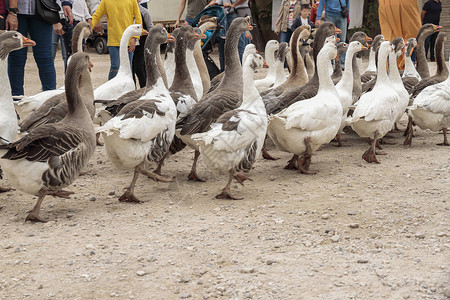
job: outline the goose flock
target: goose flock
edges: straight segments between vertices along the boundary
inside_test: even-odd
[[[90,75],[93,65],[88,54],[84,53],[81,46],[91,31],[87,23],[80,22],[74,30],[73,53],[69,60],[64,87],[13,100],[7,74],[7,62],[9,52],[36,44],[16,31],[0,31],[0,72],[2,88],[0,92],[0,171],[15,188],[38,197],[37,203],[25,219],[31,221],[46,222],[40,215],[41,204],[45,196],[69,197],[72,192],[63,190],[75,181],[99,144],[104,147],[105,155],[117,169],[132,172],[133,176],[118,201],[140,202],[135,189],[137,180],[141,174],[156,181],[169,182],[174,178],[162,175],[164,162],[187,147],[194,150],[194,161],[187,180],[206,181],[198,175],[197,164],[200,157],[209,169],[229,175],[225,185],[216,198],[224,199],[242,199],[231,193],[230,186],[234,179],[241,184],[250,179],[248,174],[259,157],[274,159],[264,145],[269,138],[279,150],[291,153],[293,157],[285,167],[307,175],[317,173],[310,168],[312,155],[324,145],[335,140],[342,147],[340,135],[346,125],[371,145],[361,157],[369,163],[379,163],[377,155],[385,154],[380,147],[386,134],[396,128],[399,120],[406,113],[409,119],[404,144],[411,145],[415,125],[436,132],[443,130],[444,141],[439,145],[449,146],[447,131],[450,124],[450,72],[444,58],[444,47],[447,37],[438,25],[424,24],[416,37],[405,41],[400,37],[388,42],[381,34],[371,38],[362,32],[355,32],[347,45],[334,36],[340,32],[331,22],[325,22],[313,33],[308,25],[301,26],[294,31],[289,44],[272,40],[266,44],[264,60],[252,43],[246,47],[241,64],[238,52],[239,36],[252,28],[249,18],[236,18],[227,32],[225,47],[225,71],[211,80],[201,51],[200,42],[206,30],[217,28],[217,18],[202,20],[199,27],[184,25],[170,34],[161,26],[155,26],[147,32],[138,24],[130,25],[123,34],[120,46],[120,68],[116,77],[94,89]],[[147,81],[145,88],[135,89],[127,53],[129,38],[148,34],[144,52]],[[437,72],[431,77],[424,50],[425,38],[439,31],[436,43]],[[266,77],[256,80],[253,74],[266,63],[269,67]],[[370,51],[367,70],[362,70],[361,55],[362,51]],[[400,71],[397,66],[397,57],[405,52],[405,71]],[[161,45],[167,43],[165,54],[161,55]],[[345,54],[344,71],[339,58]],[[289,66],[289,74],[284,70],[285,61]],[[415,62],[411,59],[414,50],[416,54]],[[97,139],[101,135],[104,145]],[[9,190],[1,187],[0,192]]]

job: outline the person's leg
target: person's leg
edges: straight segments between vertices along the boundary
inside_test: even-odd
[[[27,48],[23,48],[11,52],[8,59],[8,75],[10,80],[10,84],[13,96],[17,96],[24,95],[24,70],[27,58]],[[26,37],[28,31],[29,19],[30,17],[23,15],[18,14],[18,30],[16,30]]]
[[[292,31],[289,29],[288,28],[286,32],[281,32],[280,35],[280,43],[285,42],[289,44],[290,39],[292,35]]]
[[[52,54],[54,59],[56,58],[56,54],[58,46],[59,40],[60,40],[60,36],[58,35],[53,31],[52,34]]]
[[[426,58],[428,56],[429,48],[430,48],[431,36],[428,36],[425,41],[425,54]]]
[[[7,14],[0,14],[1,18],[0,16],[0,30],[6,30],[6,20]]]
[[[434,32],[430,37],[431,37],[430,42],[430,59],[431,61],[435,61],[435,42],[438,35],[438,32]]]
[[[131,69],[132,71],[133,67],[133,63],[134,51],[132,52],[128,52],[128,56]]]
[[[108,46],[108,47],[110,58],[111,65],[108,77],[108,80],[110,80],[116,76],[120,66],[119,47],[117,46]]]
[[[133,69],[132,67],[133,73],[133,79],[135,79],[135,75],[137,76],[139,83],[140,88],[145,87],[146,83],[146,75],[144,59],[144,49],[143,44],[142,46],[136,47],[133,57]]]
[[[41,82],[43,91],[56,89],[56,73],[54,65],[54,60],[52,56],[52,45],[51,41],[52,37],[53,26],[37,19],[34,17],[30,19],[30,25],[28,30],[32,39],[36,42],[36,46],[33,47],[33,55],[39,70],[39,75]]]

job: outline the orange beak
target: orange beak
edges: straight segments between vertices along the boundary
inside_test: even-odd
[[[335,26],[335,34],[339,34],[343,32],[338,28]]]
[[[337,44],[340,40],[340,39],[336,37],[336,42]]]
[[[91,61],[90,59],[89,61],[89,65],[88,68],[90,73],[91,71],[91,70],[94,66],[94,65]]]
[[[366,42],[372,42],[373,39],[366,35]]]
[[[206,39],[207,38],[206,34],[202,33],[202,39]]]
[[[141,36],[147,36],[149,33],[147,30],[143,29],[142,30]]]
[[[269,68],[269,66],[264,60],[263,64],[263,68]]]
[[[248,26],[248,31],[252,31],[253,29],[253,25],[252,27],[249,23]]]
[[[25,47],[31,46],[32,47],[36,45],[36,44],[33,40],[29,39],[24,36],[22,36],[23,44],[24,48]]]
[[[361,47],[361,50],[368,50],[368,47],[365,47],[363,44]]]
[[[436,31],[440,31],[440,29],[444,28],[442,26],[432,25],[434,30]]]
[[[194,33],[194,39],[199,39],[199,35],[196,33]]]
[[[167,33],[167,42],[175,42],[175,39],[171,34]]]

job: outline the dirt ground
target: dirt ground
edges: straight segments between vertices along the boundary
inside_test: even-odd
[[[192,162],[193,151],[186,150],[168,159],[162,174],[176,176],[174,183],[156,183],[142,176],[137,180],[136,195],[146,203],[136,205],[119,203],[118,198],[132,179],[132,174],[116,170],[99,147],[86,169],[87,175],[80,177],[70,189],[76,193],[69,199],[45,198],[41,215],[51,220],[44,224],[23,223],[27,213],[36,202],[36,197],[17,191],[0,194],[0,299],[200,299],[445,299],[450,297],[450,242],[449,233],[450,152],[448,147],[436,146],[444,137],[439,133],[417,130],[411,147],[403,147],[403,135],[394,132],[388,140],[398,144],[385,146],[386,156],[379,156],[381,164],[368,164],[360,157],[368,145],[354,133],[343,134],[344,147],[338,148],[330,144],[314,155],[311,167],[320,171],[317,175],[309,176],[282,169],[291,155],[270,148],[272,154],[281,159],[274,161],[259,160],[250,174],[253,180],[243,186],[233,185],[232,192],[245,198],[240,201],[218,200],[214,197],[226,183],[227,177],[208,170],[200,163],[199,174],[208,180],[204,183],[187,182],[186,178]],[[98,86],[106,80],[110,58],[90,52],[95,67],[92,74],[94,86]],[[26,94],[39,92],[40,86],[35,65],[30,54],[26,72]],[[63,68],[59,52],[56,65],[58,72],[58,86],[63,85]],[[403,118],[399,128],[404,128],[407,118]],[[0,184],[9,186],[7,179]]]

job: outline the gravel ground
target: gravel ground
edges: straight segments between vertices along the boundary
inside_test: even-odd
[[[344,147],[338,148],[330,144],[314,155],[311,167],[320,171],[317,175],[309,176],[282,169],[291,155],[269,148],[278,161],[257,161],[250,175],[253,180],[243,186],[233,185],[231,191],[245,199],[240,201],[217,200],[213,198],[226,183],[227,177],[207,170],[200,162],[199,174],[209,180],[203,184],[185,181],[194,155],[191,150],[184,151],[168,159],[162,174],[176,176],[174,183],[156,183],[142,176],[138,179],[136,194],[144,204],[120,204],[117,199],[131,180],[132,174],[116,170],[98,147],[86,170],[87,174],[79,178],[69,189],[76,193],[69,199],[45,198],[41,215],[51,220],[44,224],[24,223],[27,211],[33,207],[37,198],[18,191],[0,194],[0,299],[103,299],[107,298],[130,299],[441,299],[450,298],[450,258],[449,217],[450,153],[448,148],[435,145],[443,139],[442,134],[417,130],[412,147],[404,148],[401,133],[391,134],[389,140],[398,144],[385,146],[386,156],[379,156],[381,164],[368,164],[360,157],[368,145],[354,133],[343,134]],[[110,58],[90,53],[95,66],[92,73],[95,87],[106,79]],[[30,94],[39,90],[36,67],[30,54],[27,66],[26,92]],[[58,86],[63,83],[62,62],[57,56]],[[400,128],[405,128],[406,117],[401,120]],[[7,178],[1,185],[8,185]]]

